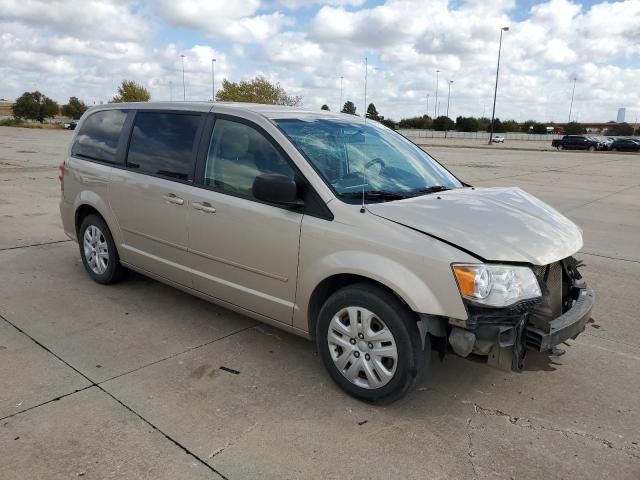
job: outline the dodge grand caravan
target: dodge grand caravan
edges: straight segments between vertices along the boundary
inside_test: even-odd
[[[417,146],[380,124],[347,115],[263,105],[211,103],[148,103],[103,105],[87,111],[78,124],[66,159],[60,166],[62,193],[60,209],[66,235],[79,242],[80,255],[90,278],[105,285],[119,280],[125,269],[131,269],[251,317],[314,340],[330,377],[349,394],[370,402],[391,402],[406,393],[426,369],[432,349],[486,357],[490,365],[521,371],[526,350],[547,351],[584,331],[595,297],[580,275],[574,255],[582,246],[581,230],[561,214],[519,188],[478,188],[461,181]]]

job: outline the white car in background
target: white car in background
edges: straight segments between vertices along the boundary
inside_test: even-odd
[[[505,137],[500,135],[493,135],[491,140],[493,144],[494,143],[504,143],[505,141]]]

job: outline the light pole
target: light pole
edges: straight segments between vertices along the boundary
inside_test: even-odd
[[[577,78],[578,77],[574,77],[573,82],[573,86],[571,98],[569,116],[568,123],[571,122],[572,109],[574,98],[575,89]]]
[[[342,110],[343,90],[343,76],[341,76],[340,79],[340,99],[338,108],[338,112]]]
[[[216,59],[214,58],[212,58],[212,102],[215,102],[215,65]]]
[[[500,33],[499,49],[495,84],[493,106],[492,115],[490,127],[490,133],[489,137],[488,144],[491,145],[493,136],[494,123],[495,115],[495,109],[496,103],[498,82],[500,62],[501,51],[501,47],[503,32],[509,31],[509,27],[502,27]]]
[[[170,101],[173,101],[173,97],[172,92],[173,91],[172,86],[172,81],[169,81],[170,98]]]
[[[449,80],[448,87],[447,107],[446,111],[446,115],[447,119],[445,129],[445,138],[447,138],[448,128],[448,120],[450,100],[451,86],[454,82],[453,80]]]
[[[438,91],[439,75],[440,71],[438,68],[436,71],[436,87],[435,94],[434,113],[434,121],[436,117],[437,119],[437,115],[438,95]]]
[[[184,62],[185,55],[180,55],[182,62],[182,74],[183,94],[183,101],[186,101],[186,94],[185,81]]]
[[[428,116],[429,106],[429,102],[430,94],[427,94],[426,99],[426,110]]]

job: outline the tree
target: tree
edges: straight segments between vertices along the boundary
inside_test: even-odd
[[[446,116],[441,116],[433,120],[433,129],[437,131],[442,131],[455,129],[455,122]]]
[[[341,111],[341,113],[345,113],[349,114],[356,115],[356,107],[354,103],[349,100],[345,102]]]
[[[426,115],[416,117],[412,117],[404,119],[401,119],[399,123],[397,124],[398,128],[407,129],[430,129],[433,127],[433,123],[432,118],[425,114]]]
[[[321,110],[330,111],[330,109],[328,105],[327,104],[323,104],[321,108]]]
[[[481,117],[477,119],[478,121],[478,131],[487,131],[491,121],[489,118],[485,117]]]
[[[607,132],[608,135],[617,136],[631,136],[634,134],[634,130],[633,126],[625,122],[623,122],[608,129]]]
[[[577,135],[581,134],[586,133],[586,131],[585,127],[581,124],[577,122],[569,122],[566,127],[565,130],[565,134],[570,135]]]
[[[469,132],[477,132],[479,128],[477,119],[473,117],[464,117],[460,116],[456,118],[456,128],[458,131]]]
[[[131,80],[123,80],[122,84],[118,88],[118,94],[112,98],[111,102],[115,103],[128,102],[146,102],[150,100],[151,96],[144,86]]]
[[[279,83],[271,83],[262,76],[258,76],[250,81],[231,82],[225,79],[223,80],[222,87],[216,94],[216,100],[223,101],[283,105],[290,106],[298,106],[303,98],[300,96],[289,96]]]
[[[547,129],[545,124],[535,122],[531,131],[534,134],[545,134],[547,133]]]
[[[396,122],[394,120],[387,118],[383,119],[379,122],[381,123],[387,127],[395,130],[397,126]]]
[[[503,124],[498,117],[494,119],[493,132],[496,133],[504,133],[505,131]],[[491,133],[491,122],[489,121],[486,131]]]
[[[62,106],[61,112],[65,116],[76,120],[80,118],[87,109],[88,108],[84,102],[80,100],[76,97],[72,96],[69,100],[68,104]]]
[[[14,117],[19,120],[22,119],[36,120],[43,124],[45,118],[50,118],[59,113],[59,105],[53,100],[38,91],[32,92],[24,92],[16,101],[12,108]]]
[[[533,128],[537,123],[536,121],[532,120],[526,120],[526,121],[520,124],[520,131],[524,133],[531,133],[533,129]]]
[[[366,117],[370,119],[377,120],[379,120],[380,116],[379,118],[378,112],[374,104],[370,103],[367,108]]]
[[[520,131],[520,125],[517,121],[513,120],[507,120],[502,123],[505,132],[516,132]]]

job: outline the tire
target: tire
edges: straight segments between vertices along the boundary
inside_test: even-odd
[[[612,148],[611,151],[617,152],[619,150],[616,148]]]
[[[593,152],[597,149],[593,146],[591,146],[587,149],[591,152]]]
[[[558,145],[557,148],[559,150],[563,150],[564,146],[563,148],[563,145]]]
[[[121,266],[118,253],[112,236],[108,227],[102,218],[97,215],[92,215],[87,216],[82,222],[79,231],[78,241],[80,252],[85,269],[91,278],[95,281],[102,284],[111,284],[120,280],[124,273],[124,268]]]
[[[317,347],[325,367],[332,378],[345,392],[365,402],[379,404],[391,403],[401,398],[417,383],[426,368],[430,357],[430,345],[428,338],[423,350],[415,315],[392,293],[373,284],[359,283],[340,289],[327,299],[320,311],[316,329],[316,339]]]

